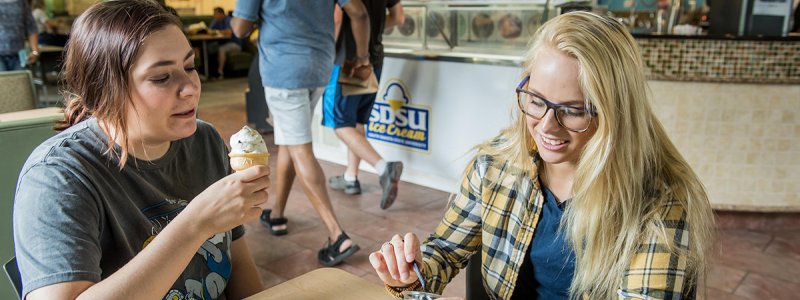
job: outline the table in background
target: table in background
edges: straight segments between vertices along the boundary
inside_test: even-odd
[[[395,299],[380,285],[366,280],[336,268],[320,268],[312,271],[280,284],[245,299],[248,300],[292,299],[296,300],[313,299],[315,300],[336,299],[365,299],[374,300],[387,299]]]
[[[202,59],[203,63],[204,75],[208,79],[210,75],[209,70],[208,45],[208,42],[212,42],[215,41],[219,42],[226,41],[230,40],[231,36],[230,34],[191,34],[186,36],[190,42],[201,42],[202,52]]]

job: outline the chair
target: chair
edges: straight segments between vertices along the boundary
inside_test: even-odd
[[[14,243],[12,231],[12,210],[16,184],[23,165],[34,148],[56,133],[53,129],[54,122],[63,119],[63,113],[57,108],[43,108],[4,113],[0,113],[0,152],[3,156],[0,160],[0,258],[6,258],[14,256]],[[0,280],[0,299],[12,299],[13,287],[4,281]],[[4,101],[8,98],[16,98],[16,95],[8,95],[2,94],[0,101]]]
[[[9,112],[13,112],[33,109],[37,107],[36,93],[31,73],[24,70],[22,71],[14,71],[0,72],[0,95],[4,95],[0,99],[0,114]]]
[[[13,257],[3,265],[3,268],[10,281],[12,285],[15,289],[17,293],[18,298],[21,299],[22,295],[22,284],[21,277],[17,263],[16,258],[17,257]]]
[[[481,253],[479,252],[473,254],[468,263],[466,269],[466,300],[490,300],[485,290],[481,272],[482,262],[481,257]]]

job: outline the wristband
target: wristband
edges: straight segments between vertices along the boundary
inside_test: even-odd
[[[398,288],[390,286],[386,283],[385,286],[386,290],[393,296],[399,298],[403,298],[402,292],[407,291],[412,291],[417,289],[420,285],[420,281],[418,280],[406,287],[400,287]]]

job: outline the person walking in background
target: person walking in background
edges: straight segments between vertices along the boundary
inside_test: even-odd
[[[325,266],[334,266],[360,249],[342,229],[334,213],[325,183],[325,178],[322,168],[314,155],[312,146],[311,123],[313,108],[320,98],[332,69],[334,60],[334,1],[302,0],[240,0],[236,3],[232,28],[235,35],[243,38],[251,31],[255,22],[260,21],[259,42],[260,69],[267,103],[273,118],[275,144],[279,147],[277,160],[276,199],[274,210],[264,209],[261,218],[262,223],[275,235],[287,234],[287,220],[283,215],[292,184],[297,174],[306,194],[328,230],[328,242],[318,253],[318,261]],[[338,4],[342,7],[352,20],[353,35],[356,41],[356,51],[359,58],[355,63],[356,67],[369,65],[368,45],[369,35],[369,18],[361,0],[337,0]]]
[[[331,188],[343,191],[347,194],[361,194],[361,188],[358,179],[359,165],[362,159],[375,168],[382,188],[380,207],[385,210],[392,205],[397,195],[398,183],[402,173],[403,163],[398,161],[386,162],[368,142],[365,135],[365,125],[368,121],[376,98],[376,93],[343,96],[342,87],[338,82],[341,67],[358,59],[349,16],[336,17],[342,22],[336,26],[340,36],[337,39],[337,63],[334,67],[328,86],[323,97],[323,126],[334,128],[337,135],[348,147],[348,164],[344,174],[331,177],[328,182]],[[382,39],[384,29],[403,24],[404,20],[403,7],[399,0],[364,0],[370,19],[369,57],[372,69],[379,81],[384,57]],[[337,16],[341,16],[341,11],[337,7]]]
[[[231,25],[231,17],[226,15],[224,9],[220,7],[215,7],[214,9],[213,20],[210,26],[212,33],[223,35],[229,35],[231,36],[230,40],[220,43],[218,50],[218,79],[224,79],[224,68],[227,56],[228,53],[239,52],[242,50],[242,40],[232,34]]]
[[[37,61],[39,56],[38,33],[37,26],[33,17],[31,8],[26,0],[2,0],[0,3],[0,71],[5,71],[20,70],[24,68],[21,60],[20,62],[20,52],[25,46],[25,42],[27,41],[31,50],[24,58],[27,65],[33,64]]]

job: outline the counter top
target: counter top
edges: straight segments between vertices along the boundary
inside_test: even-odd
[[[731,35],[721,36],[695,35],[685,35],[663,34],[631,34],[637,39],[675,39],[698,40],[715,40],[738,41],[789,41],[800,42],[800,33],[793,33],[788,36],[783,37],[781,36],[735,36]]]

